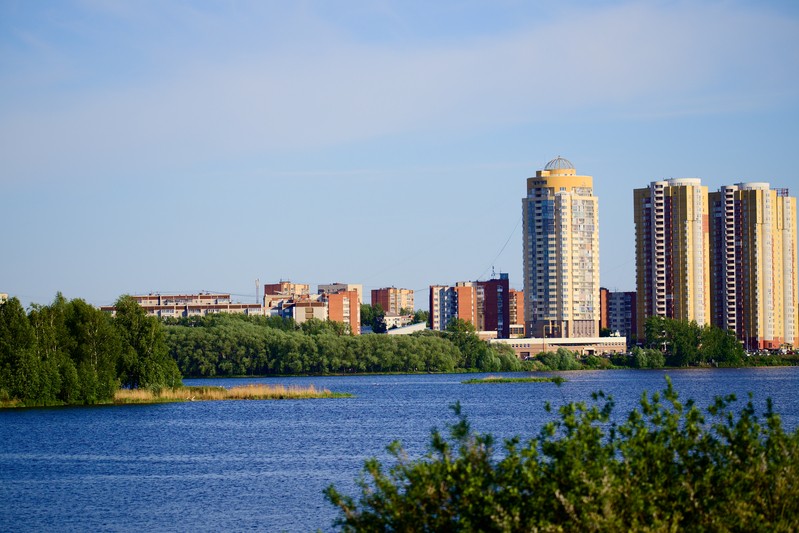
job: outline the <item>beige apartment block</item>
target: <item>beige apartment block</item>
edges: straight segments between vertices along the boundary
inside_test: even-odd
[[[263,305],[265,309],[272,309],[282,300],[298,300],[310,296],[310,285],[281,280],[277,283],[264,285],[264,294]]]
[[[263,307],[259,304],[236,303],[231,301],[231,295],[226,293],[214,293],[204,292],[200,293],[168,294],[154,293],[143,295],[135,295],[131,296],[144,310],[148,316],[156,316],[162,318],[174,318],[200,316],[217,313],[234,313],[252,315],[263,315]],[[100,310],[113,314],[117,311],[114,306],[102,306]]]
[[[636,237],[637,333],[639,340],[643,338],[646,317],[659,316],[680,320],[695,321],[701,326],[710,323],[710,288],[708,198],[707,187],[702,186],[700,180],[695,178],[681,178],[652,182],[649,187],[633,190]]]
[[[357,294],[359,305],[363,303],[363,284],[350,284],[337,282],[335,283],[318,285],[318,294],[335,294],[344,291],[355,291]]]
[[[575,168],[568,160],[558,157],[550,162],[533,177],[527,179],[527,195],[522,199],[523,215],[523,233],[524,309],[527,335],[534,337],[596,337],[599,333],[599,244],[598,199],[593,193],[593,177],[577,175]]]
[[[383,309],[386,313],[392,313],[401,314],[402,309],[414,310],[414,291],[409,289],[390,287],[375,289],[371,290],[371,305],[380,304]]]
[[[753,182],[727,186],[708,196],[711,209],[711,245],[713,262],[711,303],[713,323],[720,327],[733,331],[749,350],[799,346],[799,317],[796,312],[799,301],[799,281],[797,277],[797,235],[796,198],[788,196],[788,189],[771,189],[769,183]]]
[[[524,291],[510,289],[509,294],[509,310],[510,326],[512,330],[511,336],[524,336],[524,326],[525,322],[524,313]]]
[[[3,304],[7,302],[9,297],[7,293],[0,293],[0,304]]]

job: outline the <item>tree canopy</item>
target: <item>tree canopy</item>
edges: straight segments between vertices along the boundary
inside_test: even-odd
[[[164,343],[163,327],[157,318],[147,317],[139,305],[129,297],[121,297],[117,302],[118,315],[114,318],[80,299],[66,300],[59,292],[50,305],[32,305],[27,315],[17,298],[12,298],[0,307],[0,401],[16,400],[28,405],[89,404],[110,400],[119,386],[156,388],[181,385],[180,374]]]
[[[506,441],[500,454],[491,435],[474,432],[457,404],[453,407],[458,421],[450,426],[449,438],[434,430],[427,455],[418,459],[409,458],[398,441],[388,447],[393,463],[388,469],[376,459],[366,460],[357,498],[343,494],[331,485],[324,494],[340,511],[335,523],[344,531],[470,531],[499,532],[564,531],[794,531],[799,527],[799,430],[787,434],[769,403],[762,419],[757,416],[751,401],[741,408],[733,408],[735,396],[720,397],[703,413],[690,400],[683,403],[669,381],[664,392],[642,397],[639,408],[630,412],[621,424],[612,419],[613,401],[600,393],[593,394],[595,404],[571,403],[558,409],[558,418],[542,427],[538,436],[523,444],[519,436]]]
[[[711,363],[729,366],[741,364],[744,356],[743,346],[738,342],[733,333],[711,325],[700,326],[694,321],[682,321],[655,316],[647,318],[645,325],[645,343],[648,348],[661,350],[665,355],[665,364],[669,366],[684,366]]]

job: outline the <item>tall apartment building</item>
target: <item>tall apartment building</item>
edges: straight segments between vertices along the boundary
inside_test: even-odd
[[[393,287],[374,289],[371,292],[371,305],[380,304],[384,311],[399,314],[402,309],[414,310],[414,291],[410,289],[397,288]]]
[[[509,310],[510,332],[510,337],[525,337],[524,297],[524,292],[510,288],[509,295]]]
[[[355,290],[340,290],[336,292],[324,294],[323,297],[327,304],[328,308],[328,319],[332,321],[342,322],[349,325],[353,335],[359,335],[361,318],[360,311],[360,294]]]
[[[695,321],[701,326],[710,322],[710,292],[708,198],[707,187],[702,186],[699,179],[683,178],[652,182],[649,187],[634,190],[634,209],[636,240],[637,336],[643,339],[645,319],[650,316],[661,316],[680,320]]]
[[[498,278],[476,282],[478,293],[477,299],[478,305],[478,321],[477,330],[482,331],[489,331],[496,332],[497,338],[505,339],[510,337],[510,316],[509,312],[510,298],[509,278],[507,273],[501,273]]]
[[[796,198],[789,197],[787,189],[771,189],[769,183],[742,183],[723,187],[709,195],[712,261],[712,281],[711,304],[712,320],[715,325],[733,331],[748,349],[779,348],[786,344],[799,346],[799,318],[797,312],[799,301],[797,270],[797,233]]]
[[[428,325],[432,330],[444,331],[451,320],[458,317],[458,299],[455,287],[443,285],[431,285],[429,288],[429,312]]]
[[[348,284],[336,282],[336,283],[318,285],[318,294],[334,294],[343,291],[353,291],[357,292],[359,305],[363,303],[363,285],[359,284]]]
[[[457,318],[472,324],[477,331],[485,331],[496,332],[497,338],[508,338],[510,334],[510,310],[511,294],[508,275],[502,272],[499,278],[485,281],[465,282],[457,282],[455,286],[436,285],[430,286],[430,310],[429,327],[435,330],[445,330],[451,320]]]
[[[524,240],[523,244],[524,304],[527,335],[535,337],[597,337],[599,332],[599,256],[598,199],[593,194],[593,181],[591,176],[577,175],[574,166],[567,160],[559,157],[546,164],[544,170],[537,171],[535,176],[527,179],[527,196],[522,199]]]
[[[607,296],[607,328],[613,332],[617,332],[622,336],[629,338],[637,334],[637,305],[636,292],[612,291],[608,291]]]

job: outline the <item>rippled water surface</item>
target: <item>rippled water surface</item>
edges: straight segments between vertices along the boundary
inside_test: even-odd
[[[717,395],[735,393],[743,401],[751,391],[760,412],[770,396],[786,427],[799,428],[799,367],[777,368],[661,371],[580,371],[561,374],[569,381],[558,387],[550,383],[464,385],[462,380],[480,375],[367,376],[311,378],[186,380],[186,384],[232,385],[255,382],[307,385],[355,394],[352,399],[281,401],[232,401],[109,407],[8,410],[0,411],[0,531],[105,530],[232,530],[301,531],[329,530],[336,510],[323,499],[322,489],[332,483],[345,493],[354,493],[354,482],[366,457],[386,457],[385,446],[400,439],[412,456],[424,453],[432,427],[444,428],[452,419],[449,406],[458,399],[476,430],[502,437],[532,437],[549,417],[543,410],[545,401],[557,406],[569,401],[588,401],[592,391],[602,390],[615,396],[619,418],[636,405],[643,391],[662,390],[668,374],[683,398],[693,398],[704,408]]]

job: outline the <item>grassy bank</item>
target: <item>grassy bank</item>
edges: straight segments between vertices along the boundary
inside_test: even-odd
[[[251,384],[229,388],[214,386],[190,386],[174,388],[167,388],[156,391],[148,389],[120,389],[115,392],[113,400],[97,402],[87,405],[112,405],[162,403],[194,401],[247,400],[315,399],[334,398],[351,398],[352,394],[333,392],[327,389],[317,389],[312,385],[307,387],[274,385],[259,385]],[[62,402],[39,403],[25,402],[13,399],[0,400],[0,408],[43,407],[57,407],[67,405]]]
[[[335,393],[325,389],[318,390],[312,385],[307,387],[275,385],[256,385],[252,384],[229,388],[205,386],[191,386],[172,389],[164,389],[158,392],[144,389],[121,389],[116,392],[113,404],[120,404],[170,402],[195,401],[244,400],[312,399],[325,398],[347,398],[353,395],[345,393]]]

